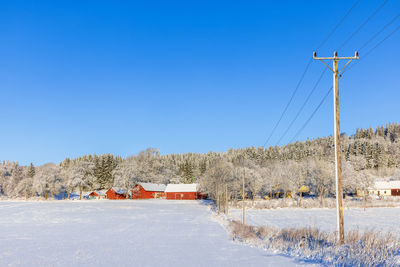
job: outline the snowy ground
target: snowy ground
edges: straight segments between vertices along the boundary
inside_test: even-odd
[[[168,201],[164,200],[134,201],[116,201],[102,200],[100,201],[66,201],[18,202],[6,201],[0,202],[0,266],[80,266],[87,265],[110,266],[278,266],[293,266],[303,264],[292,258],[271,254],[260,249],[234,243],[230,240],[227,232],[214,218],[206,204],[195,201]]]
[[[255,225],[259,226],[264,225],[275,226],[280,228],[289,227],[315,226],[322,230],[332,231],[336,231],[336,209],[310,209],[288,208],[280,209],[250,209],[246,210],[246,224]],[[390,232],[400,234],[400,208],[369,208],[365,210],[358,208],[344,210],[344,221],[346,230],[353,229],[373,229],[384,232]],[[240,220],[242,219],[242,209],[231,209],[229,212],[231,217]]]

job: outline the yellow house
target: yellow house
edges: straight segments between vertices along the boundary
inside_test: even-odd
[[[301,193],[309,193],[310,191],[308,186],[304,185],[302,186],[301,186],[298,192]]]

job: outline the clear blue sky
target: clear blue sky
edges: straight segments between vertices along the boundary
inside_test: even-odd
[[[0,159],[14,160],[24,164],[32,163],[59,162],[65,158],[94,153],[111,153],[123,156],[134,154],[148,147],[157,147],[164,153],[223,151],[232,148],[263,145],[291,95],[313,51],[355,1],[94,1],[9,1],[0,1],[0,84],[1,102]],[[400,121],[399,88],[400,30],[348,72],[340,82],[341,96],[341,132],[353,133],[357,127],[375,126],[383,123]],[[333,52],[383,1],[362,0],[331,38],[319,51],[320,56],[331,56]],[[400,1],[390,0],[380,11],[338,54],[349,56],[400,11]],[[321,62],[313,62],[306,77],[286,115],[268,145],[274,145],[306,97],[324,67]],[[333,134],[332,99],[331,95],[298,139],[303,140]],[[308,105],[281,144],[287,143],[308,117],[332,83],[331,74],[327,72]],[[378,41],[400,24],[400,19],[378,37]]]

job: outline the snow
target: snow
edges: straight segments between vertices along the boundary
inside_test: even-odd
[[[164,192],[166,188],[166,185],[162,184],[146,183],[141,183],[143,182],[139,183],[146,191],[155,191]]]
[[[118,194],[126,194],[127,192],[125,188],[114,187],[110,188],[112,189]]]
[[[97,191],[93,191],[89,193],[95,192],[100,196],[105,196],[107,191],[108,190],[95,190]]]
[[[260,249],[232,242],[223,226],[216,219],[206,202],[199,201],[131,200],[109,200],[89,201],[0,201],[0,266],[80,266],[87,265],[110,266],[228,266],[291,266],[305,264],[289,257],[273,254]]]
[[[281,228],[292,227],[296,227],[315,226],[322,230],[329,231],[336,231],[336,209],[324,209],[320,208],[312,209],[288,208],[281,209],[264,209],[260,210],[254,209],[249,209],[245,212],[247,224],[259,226],[263,225],[274,226]],[[344,221],[346,230],[355,229],[373,229],[378,231],[395,233],[400,234],[400,208],[395,207],[389,208],[367,208],[365,212],[362,208],[344,209]],[[242,219],[242,209],[230,209],[229,212],[231,217],[238,220]]]
[[[165,192],[197,192],[198,190],[198,184],[168,184],[165,190]]]
[[[386,189],[390,190],[391,189],[400,189],[400,181],[396,180],[392,181],[376,181],[375,184],[374,189],[382,190]]]

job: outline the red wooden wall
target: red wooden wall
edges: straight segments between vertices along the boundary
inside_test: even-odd
[[[166,198],[172,200],[194,200],[198,199],[198,193],[196,192],[167,192],[166,194]]]
[[[132,199],[148,199],[157,198],[155,197],[161,198],[165,196],[165,194],[164,192],[154,191],[146,191],[143,187],[138,184],[132,189],[132,195],[131,193]]]
[[[119,194],[112,188],[110,188],[106,193],[107,199],[126,199],[126,195],[124,194]]]
[[[391,189],[391,195],[394,196],[400,196],[400,189]]]

